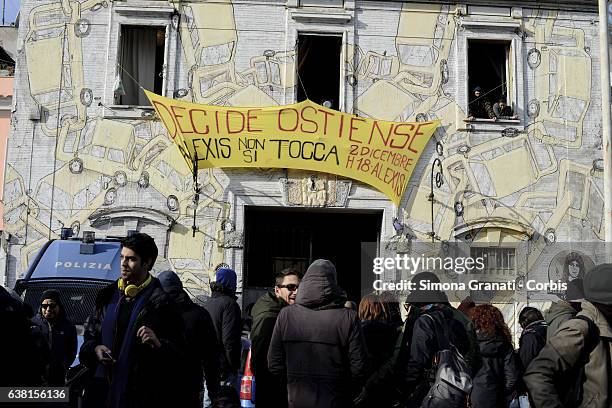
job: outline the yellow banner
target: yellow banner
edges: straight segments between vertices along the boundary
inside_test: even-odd
[[[145,91],[155,109],[181,153],[192,169],[194,160],[198,160],[198,168],[231,167],[290,168],[330,173],[361,181],[376,188],[388,196],[398,206],[408,181],[422,151],[438,126],[440,121],[409,123],[389,122],[360,117],[326,108],[309,100],[285,106],[243,108],[205,105],[167,98]]]

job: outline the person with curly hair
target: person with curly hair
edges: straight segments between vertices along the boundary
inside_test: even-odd
[[[568,283],[576,279],[584,279],[585,269],[584,260],[580,254],[575,252],[571,252],[566,256],[565,260],[563,272],[563,281]]]
[[[476,305],[469,313],[475,327],[482,360],[482,366],[473,379],[473,387],[471,395],[471,403],[473,408],[496,408],[504,406],[508,406],[515,394],[517,385],[520,375],[519,365],[516,359],[510,332],[499,309],[489,304]]]

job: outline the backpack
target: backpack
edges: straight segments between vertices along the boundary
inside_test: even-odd
[[[571,407],[577,407],[581,405],[583,397],[583,385],[586,379],[585,368],[590,359],[590,355],[599,343],[600,339],[599,329],[591,319],[582,315],[575,315],[572,319],[582,320],[588,323],[588,331],[585,340],[585,346],[580,357],[578,364],[574,367],[574,371],[567,376],[569,383],[564,383],[560,384],[558,391],[564,406]]]
[[[426,395],[421,404],[421,408],[452,408],[467,407],[469,397],[472,387],[472,377],[467,363],[465,359],[450,340],[448,324],[439,324],[434,318],[427,314],[424,314],[434,321],[435,335],[438,342],[439,350],[435,353],[432,369],[435,373],[435,377],[432,385]]]

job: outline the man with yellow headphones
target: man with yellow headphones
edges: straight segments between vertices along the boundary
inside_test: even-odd
[[[86,401],[101,401],[94,405],[114,408],[151,407],[162,407],[171,406],[174,399],[173,394],[181,391],[182,384],[178,384],[176,372],[181,369],[179,363],[183,346],[183,323],[179,308],[166,294],[159,281],[149,273],[157,257],[158,249],[152,237],[142,233],[136,233],[123,240],[121,254],[121,275],[117,282],[102,289],[96,297],[96,309],[85,324],[84,342],[80,352],[80,360],[93,371],[98,392],[85,397]]]

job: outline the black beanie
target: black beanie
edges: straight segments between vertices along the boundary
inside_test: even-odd
[[[49,289],[44,291],[41,297],[40,302],[45,301],[43,300],[48,299],[52,300],[61,305],[60,293],[58,290],[54,289]]]

